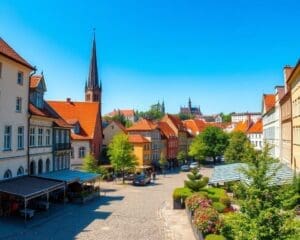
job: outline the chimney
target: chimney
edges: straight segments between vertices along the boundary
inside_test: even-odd
[[[289,78],[293,70],[293,67],[292,67],[288,65],[287,65],[285,66],[284,67],[283,71],[284,75],[285,91],[286,93],[288,90],[287,81]]]
[[[66,100],[69,104],[71,102],[71,98],[67,98]]]

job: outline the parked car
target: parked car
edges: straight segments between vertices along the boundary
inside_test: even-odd
[[[199,166],[198,162],[192,162],[189,167],[191,168],[189,169],[195,169],[199,167]]]
[[[181,167],[181,171],[190,171],[190,166],[188,165],[182,165]]]
[[[140,186],[144,186],[150,183],[151,181],[151,177],[149,175],[145,174],[142,174],[138,175],[134,178],[133,183],[133,185]]]

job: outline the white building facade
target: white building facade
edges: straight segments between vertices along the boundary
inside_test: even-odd
[[[30,73],[35,69],[22,58],[5,42],[0,37],[0,180],[23,175],[28,173],[27,153],[28,147],[27,135],[28,129],[28,90]]]

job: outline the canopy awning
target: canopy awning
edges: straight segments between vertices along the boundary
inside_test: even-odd
[[[212,176],[209,181],[209,184],[213,184],[230,182],[237,181],[243,181],[248,183],[249,181],[245,175],[241,173],[240,169],[249,167],[248,166],[248,165],[244,163],[235,163],[231,164],[228,164],[219,166],[215,166],[213,171]],[[279,163],[274,163],[271,167],[269,174],[272,174],[273,170],[278,168],[278,170],[275,175],[271,180],[270,184],[275,185],[280,185],[291,182],[293,178],[293,170],[291,169],[287,166],[283,164]]]
[[[92,181],[100,177],[100,174],[86,172],[75,170],[62,170],[58,171],[50,172],[39,175],[39,177],[47,179],[57,180],[62,181],[68,184],[74,182],[78,182],[83,183]]]
[[[10,179],[3,181],[0,182],[0,192],[5,193],[23,198],[27,200],[43,195],[55,190],[60,189],[65,187],[65,184],[61,181],[53,180],[49,179],[45,179],[33,176],[21,176],[23,177],[19,177]]]

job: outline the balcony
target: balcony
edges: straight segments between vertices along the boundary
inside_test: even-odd
[[[54,145],[54,149],[55,151],[60,150],[67,150],[71,149],[71,144],[69,143],[57,143],[55,144]]]

